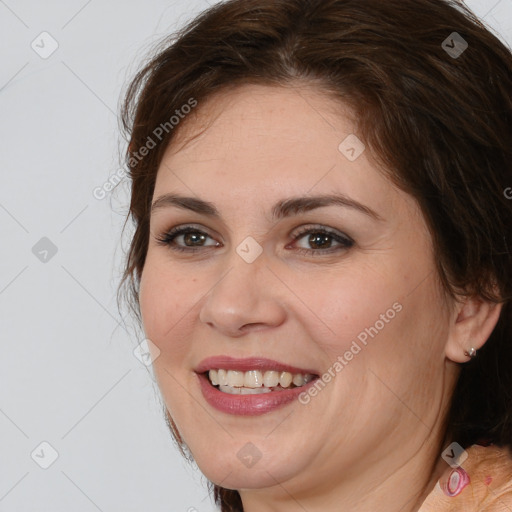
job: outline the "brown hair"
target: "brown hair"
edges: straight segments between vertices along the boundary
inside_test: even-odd
[[[512,446],[512,262],[512,204],[505,192],[512,184],[512,53],[465,5],[449,0],[230,0],[212,6],[156,48],[156,55],[139,71],[127,89],[122,110],[122,127],[130,144],[125,157],[132,186],[129,216],[136,225],[118,292],[125,288],[131,308],[140,323],[138,288],[145,261],[149,237],[149,212],[157,171],[164,152],[184,123],[165,129],[155,146],[143,158],[137,153],[174,112],[193,99],[201,105],[215,93],[248,83],[284,86],[307,82],[351,107],[357,119],[357,133],[377,162],[381,163],[388,178],[418,201],[433,238],[437,270],[448,296],[477,294],[489,301],[504,303],[496,328],[475,359],[462,366],[446,422],[446,436],[465,447],[484,439],[498,445]],[[223,512],[243,511],[239,492],[214,485],[214,497]],[[167,421],[179,446],[183,443],[167,411]],[[461,55],[450,54],[449,48],[464,49],[452,37],[469,45]]]

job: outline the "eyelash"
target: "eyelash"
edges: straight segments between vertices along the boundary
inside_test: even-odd
[[[308,234],[322,234],[330,236],[335,241],[342,244],[336,248],[322,249],[309,249],[299,248],[295,249],[301,254],[308,255],[313,255],[319,253],[328,254],[342,250],[346,250],[354,245],[354,241],[347,236],[326,229],[322,227],[307,227],[300,230],[295,236],[293,242],[297,241]],[[182,227],[175,227],[166,232],[160,237],[156,238],[157,244],[167,247],[174,251],[183,252],[194,253],[204,248],[202,247],[186,247],[175,245],[173,242],[178,236],[191,233],[196,233],[211,238],[208,234],[198,229],[191,226],[186,226]],[[214,245],[205,247],[216,247]]]

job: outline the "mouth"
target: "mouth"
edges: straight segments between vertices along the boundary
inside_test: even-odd
[[[248,395],[280,392],[302,387],[319,378],[319,374],[313,371],[301,369],[271,360],[259,358],[237,359],[226,356],[205,359],[196,369],[196,373],[205,377],[212,386],[223,393],[232,394]]]
[[[243,371],[220,369],[212,369],[202,374],[209,379],[209,383],[223,393],[234,394],[259,394],[283,391],[303,386],[319,377],[318,375],[297,373],[283,372],[272,370],[262,372],[258,370]]]

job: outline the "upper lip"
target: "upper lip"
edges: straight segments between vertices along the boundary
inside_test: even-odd
[[[225,355],[220,355],[206,358],[200,362],[194,371],[200,374],[208,371],[211,369],[220,369],[246,371],[255,370],[266,371],[274,370],[284,372],[318,375],[318,371],[308,368],[301,368],[283,363],[272,359],[256,357],[244,358],[235,358]]]

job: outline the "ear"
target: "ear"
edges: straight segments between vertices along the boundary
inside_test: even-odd
[[[486,301],[477,296],[465,298],[458,302],[452,313],[448,339],[445,350],[446,357],[451,360],[458,363],[463,363],[472,359],[464,353],[469,351],[472,348],[478,350],[483,346],[491,334],[498,321],[503,304],[498,304]]]

